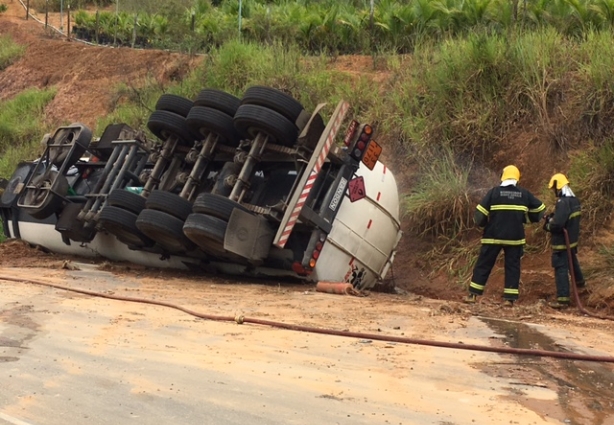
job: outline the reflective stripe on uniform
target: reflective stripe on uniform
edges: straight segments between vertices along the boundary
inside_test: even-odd
[[[478,211],[479,211],[486,216],[490,215],[489,214],[489,211],[482,206],[483,205],[479,205],[476,207]]]
[[[570,214],[569,219],[570,219],[581,216],[581,212],[579,211],[577,212],[573,212],[575,213]]]
[[[570,297],[557,297],[557,301],[563,303],[569,303],[571,301]]]
[[[482,244],[504,245],[509,245],[513,246],[524,245],[526,244],[526,239],[516,240],[509,240],[491,239],[483,238],[481,241]]]
[[[500,205],[492,205],[490,208],[491,211],[520,211],[527,212],[529,207],[517,205],[510,205],[502,204]]]
[[[532,213],[537,213],[542,211],[546,209],[546,208],[545,204],[542,203],[538,208],[534,209],[530,209],[529,212]]]
[[[476,283],[472,281],[469,286],[474,289],[479,290],[477,291],[483,292],[485,288],[485,285]]]
[[[552,249],[561,251],[562,250],[566,250],[568,246],[564,245],[552,245]],[[575,242],[570,244],[570,248],[574,248],[578,246],[578,242]]]
[[[518,289],[508,288],[504,288],[504,294],[511,295],[519,295],[519,291]]]

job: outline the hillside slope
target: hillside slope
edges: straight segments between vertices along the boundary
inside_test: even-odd
[[[8,3],[8,11],[0,15],[0,34],[10,34],[16,42],[27,46],[27,51],[24,57],[0,75],[0,99],[6,99],[27,88],[33,87],[42,88],[55,85],[58,91],[55,98],[46,109],[46,121],[51,125],[77,121],[92,126],[97,118],[107,113],[113,101],[111,88],[120,83],[137,84],[146,77],[162,82],[181,78],[194,64],[194,59],[184,55],[160,51],[149,51],[96,47],[61,39],[33,19],[25,20],[23,8],[15,1]]]
[[[55,86],[58,94],[45,110],[45,119],[50,127],[76,121],[93,126],[97,119],[110,111],[114,101],[112,88],[119,83],[138,86],[146,77],[163,85],[179,80],[198,64],[199,58],[161,51],[121,49],[92,46],[59,38],[33,19],[24,20],[25,13],[19,2],[8,2],[9,10],[0,15],[0,34],[9,34],[19,43],[28,47],[25,56],[0,74],[0,100],[10,98],[25,88]],[[440,299],[459,300],[465,294],[458,282],[450,280],[447,275],[432,276],[420,260],[424,242],[412,236],[410,230],[405,227],[406,237],[402,240],[393,271],[392,279],[397,287],[419,294]],[[527,133],[508,135],[514,150],[502,151],[497,161],[514,161],[523,170],[523,182],[531,188],[538,187],[548,178],[549,169],[539,165],[545,156],[539,144],[531,143],[532,135]],[[550,267],[549,252],[532,254],[523,260],[523,284],[521,288],[521,304],[531,305],[554,294],[553,274]],[[374,71],[369,58],[341,58],[330,65],[342,71],[354,74],[371,75],[375,84],[381,84],[386,78],[385,73]],[[500,300],[503,272],[501,267],[496,267],[487,289],[487,296],[495,305]],[[407,188],[410,183],[404,165],[390,157],[391,168],[396,172],[402,188]],[[590,253],[582,252],[581,261],[592,261]],[[447,268],[462,267],[457,264],[448,264]]]

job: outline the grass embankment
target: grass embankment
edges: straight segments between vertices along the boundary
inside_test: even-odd
[[[40,151],[41,130],[45,127],[43,126],[44,106],[53,99],[54,90],[40,90],[32,89],[21,93],[13,99],[0,102],[0,178],[9,179],[19,160],[35,157]],[[4,70],[24,54],[25,48],[13,42],[11,38],[6,36],[0,36],[0,71]],[[0,225],[0,242],[6,239]]]
[[[412,57],[384,53],[373,57],[380,82],[375,83],[372,74],[358,75],[328,70],[329,57],[304,57],[298,48],[276,45],[262,46],[234,41],[212,51],[200,67],[183,81],[165,87],[152,83],[142,88],[123,86],[117,89],[117,105],[114,111],[100,120],[95,131],[99,135],[106,124],[121,121],[143,129],[158,97],[164,91],[192,98],[204,87],[220,88],[239,96],[249,86],[255,84],[271,85],[289,91],[309,109],[324,100],[329,101],[329,111],[341,97],[349,100],[357,118],[377,124],[379,140],[385,145],[385,158],[402,180],[411,181],[401,201],[408,238],[420,237],[434,248],[424,255],[430,270],[438,270],[444,265],[462,281],[470,270],[476,244],[471,220],[476,203],[487,189],[497,183],[501,168],[511,162],[520,165],[522,182],[551,206],[554,201],[544,187],[553,172],[567,172],[574,189],[583,202],[586,211],[583,237],[585,242],[608,219],[612,209],[612,181],[614,166],[611,135],[614,111],[614,82],[610,77],[614,62],[614,49],[611,32],[587,32],[583,38],[568,38],[552,28],[534,31],[512,31],[504,36],[475,33],[465,37],[418,44]],[[529,248],[528,253],[546,249],[545,238],[540,234]]]

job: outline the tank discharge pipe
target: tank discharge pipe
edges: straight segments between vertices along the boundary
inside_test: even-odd
[[[458,343],[452,343],[440,341],[418,339],[385,335],[325,329],[245,317],[241,315],[233,316],[223,316],[200,313],[172,303],[106,294],[88,290],[68,287],[38,280],[18,278],[4,275],[0,275],[0,280],[22,283],[27,283],[103,298],[121,301],[155,305],[175,309],[198,318],[215,321],[235,322],[239,324],[249,323],[289,330],[319,334],[356,338],[417,345],[497,353],[557,358],[561,359],[599,362],[614,363],[614,356],[603,356],[587,355],[575,353],[505,347],[495,347]]]

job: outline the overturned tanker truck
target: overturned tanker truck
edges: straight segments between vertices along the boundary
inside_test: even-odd
[[[91,130],[81,123],[60,127],[43,138],[44,154],[38,159],[19,163],[0,198],[0,211],[5,235],[43,247],[52,252],[127,261],[153,267],[169,267],[254,276],[291,276],[314,282],[321,281],[349,282],[357,289],[371,289],[390,270],[400,236],[399,197],[394,175],[378,159],[382,148],[373,138],[373,127],[347,118],[349,103],[341,101],[325,123],[322,104],[309,114],[295,98],[270,87],[256,86],[248,88],[241,99],[217,89],[203,89],[194,100],[171,94],[161,95],[146,125],[156,140],[124,124],[108,125],[99,138],[93,138]]]

